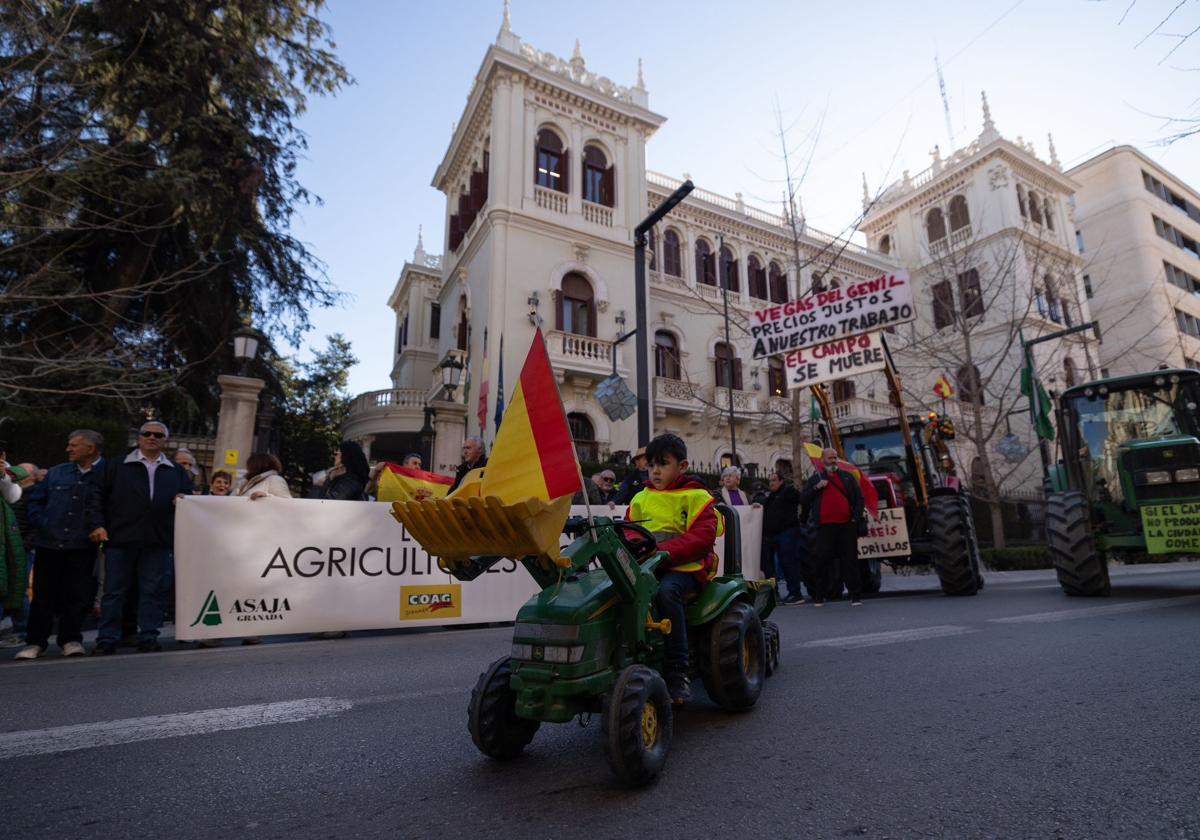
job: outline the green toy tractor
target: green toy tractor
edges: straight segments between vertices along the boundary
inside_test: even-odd
[[[666,555],[655,549],[653,536],[635,524],[597,516],[568,521],[566,532],[575,538],[561,553],[570,564],[559,569],[527,556],[520,560],[542,589],[517,612],[511,654],[495,661],[481,674],[469,704],[469,728],[473,741],[483,754],[498,760],[513,759],[528,745],[543,722],[562,723],[599,714],[606,758],[620,782],[633,786],[649,783],[664,767],[672,739],[672,705],[661,672],[664,655],[664,636],[675,629],[659,616],[655,600],[658,571]],[[717,505],[726,525],[724,573],[710,582],[687,608],[691,660],[712,701],[732,712],[752,708],[779,661],[779,630],[767,617],[776,605],[773,581],[746,580],[741,576],[739,527],[736,514],[724,505]],[[478,557],[445,569],[460,580],[474,580],[501,557]]]
[[[1050,469],[1047,508],[1048,543],[1061,587],[1068,595],[1101,596],[1111,593],[1107,557],[1138,554],[1175,555],[1200,553],[1200,381],[1200,370],[1180,369],[1109,378],[1072,387],[1061,395],[1057,407],[1062,459]]]

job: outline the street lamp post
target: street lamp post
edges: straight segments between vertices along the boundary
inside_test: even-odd
[[[433,426],[433,422],[437,415],[436,409],[430,405],[426,405],[424,409],[424,423],[418,434],[424,451],[425,467],[431,471],[435,470],[434,459],[434,447],[436,440],[436,431]],[[437,366],[441,373],[443,387],[446,392],[448,401],[452,401],[456,390],[460,383],[465,366],[458,357],[450,355]]]
[[[220,391],[220,408],[217,424],[214,461],[214,468],[226,468],[237,474],[241,472],[255,442],[256,421],[258,417],[258,397],[266,383],[260,378],[249,376],[250,368],[265,338],[263,334],[246,323],[231,335],[233,354],[239,364],[238,375],[218,375]]]

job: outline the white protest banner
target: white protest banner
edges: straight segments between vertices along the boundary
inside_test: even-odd
[[[904,511],[903,507],[879,508],[877,519],[869,519],[869,532],[867,536],[858,538],[858,556],[863,559],[874,559],[909,555],[911,550]]]
[[[898,271],[869,280],[854,281],[840,288],[814,293],[786,303],[755,311],[750,320],[750,333],[755,342],[753,357],[757,359],[802,349],[837,339],[880,330],[887,326],[909,322],[916,319],[911,283],[907,272]]]
[[[854,375],[880,370],[885,367],[885,353],[880,333],[876,332],[841,339],[807,348],[786,353],[784,359],[789,383],[794,386],[809,386]]]
[[[176,515],[175,545],[177,638],[181,640],[512,621],[520,607],[539,590],[520,562],[504,559],[474,581],[463,583],[440,571],[436,561],[392,517],[387,503],[190,496],[179,499]],[[740,507],[743,568],[751,575],[758,574],[762,509]],[[626,508],[593,507],[593,514],[623,518]],[[584,507],[573,507],[572,515],[584,515]],[[723,540],[717,539],[716,552],[723,554]]]

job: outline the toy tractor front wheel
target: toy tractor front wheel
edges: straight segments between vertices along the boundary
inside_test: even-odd
[[[744,710],[753,706],[761,694],[767,666],[767,647],[763,626],[757,614],[751,606],[743,601],[734,601],[708,628],[708,638],[701,641],[702,675],[707,694],[722,708],[732,711]]]
[[[515,710],[517,694],[510,686],[511,665],[509,656],[494,661],[481,675],[472,693],[469,708],[469,728],[472,739],[481,752],[497,761],[515,758],[530,743],[541,722],[518,717]]]
[[[1047,500],[1047,536],[1051,556],[1061,588],[1066,594],[1074,596],[1106,596],[1110,594],[1111,586],[1105,555],[1096,549],[1091,529],[1089,507],[1084,494],[1076,492],[1050,494]]]
[[[607,698],[602,717],[602,730],[606,756],[613,772],[623,784],[635,787],[649,783],[665,766],[673,732],[673,720],[670,696],[663,678],[650,668],[640,665],[631,665],[620,672]]]
[[[765,673],[769,678],[778,670],[780,659],[780,633],[778,625],[769,620],[762,623],[764,633],[766,656]]]

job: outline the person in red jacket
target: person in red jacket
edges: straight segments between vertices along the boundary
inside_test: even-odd
[[[716,538],[724,528],[714,508],[715,500],[705,485],[687,473],[688,465],[686,443],[676,435],[664,434],[654,439],[645,449],[649,465],[649,483],[630,503],[629,520],[642,524],[656,536],[658,549],[668,554],[657,595],[660,614],[671,621],[671,632],[665,636],[665,677],[673,705],[682,707],[691,697],[688,669],[688,649],[685,597],[700,590],[716,575],[718,559],[713,549]]]
[[[851,606],[861,606],[861,584],[857,554],[858,524],[864,516],[865,502],[861,488],[853,475],[839,468],[837,450],[825,448],[822,457],[822,468],[810,476],[801,495],[801,504],[812,508],[811,518],[818,528],[810,556],[812,563],[810,577],[815,607],[823,606],[825,597],[834,584],[840,593],[839,576],[849,592]]]

